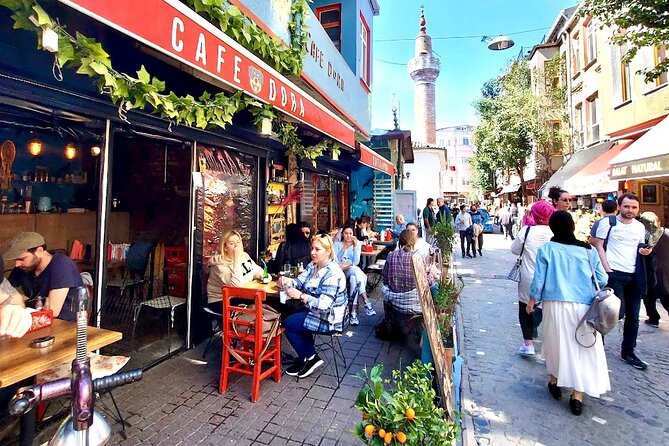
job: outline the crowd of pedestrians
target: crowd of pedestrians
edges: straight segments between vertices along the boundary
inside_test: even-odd
[[[578,324],[592,303],[598,287],[610,287],[621,302],[619,319],[623,321],[623,340],[620,349],[620,358],[638,370],[646,370],[649,365],[635,354],[639,323],[640,303],[644,302],[648,316],[646,324],[657,328],[660,318],[656,305],[657,299],[669,313],[669,235],[653,212],[644,212],[640,217],[640,200],[632,193],[622,194],[617,201],[609,200],[602,203],[601,218],[593,224],[588,242],[576,240],[574,220],[568,211],[571,200],[568,192],[557,186],[549,191],[549,201],[540,201],[533,204],[510,249],[521,261],[520,278],[518,285],[519,319],[523,341],[519,351],[522,355],[535,355],[533,339],[537,337],[537,326],[543,322],[543,355],[549,376],[547,387],[552,398],[561,399],[562,388],[571,388],[570,407],[573,414],[581,415],[584,394],[597,398],[611,389],[602,335],[595,333],[595,344],[579,342],[580,337],[592,336],[592,329]],[[464,206],[456,219],[464,257],[467,226],[473,224]],[[513,218],[509,207],[499,213],[501,227],[507,226]]]

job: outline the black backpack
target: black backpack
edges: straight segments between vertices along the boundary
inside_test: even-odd
[[[609,215],[608,217],[610,226],[603,244],[603,248],[605,252],[606,251],[610,234],[612,229],[617,223],[617,219],[615,215]]]

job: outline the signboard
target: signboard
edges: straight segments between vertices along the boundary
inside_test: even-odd
[[[393,199],[394,207],[394,215],[400,214],[404,216],[406,222],[415,222],[419,211],[416,205],[416,192],[411,190],[395,190]]]
[[[60,0],[60,1],[109,26],[211,77],[264,102],[272,104],[275,108],[350,147],[355,149],[355,134],[353,128],[299,88],[195,12],[177,0]]]
[[[424,323],[428,336],[433,358],[438,385],[443,407],[447,409],[450,407],[451,377],[450,371],[453,364],[446,363],[446,355],[436,312],[427,279],[424,258],[417,250],[412,256],[412,265],[416,286],[422,309]]]
[[[669,155],[662,155],[643,159],[625,163],[616,164],[612,164],[610,178],[613,180],[620,180],[635,179],[650,178],[669,175]]]
[[[395,169],[393,164],[388,160],[373,150],[362,144],[360,144],[360,156],[361,154],[360,162],[365,165],[369,167],[392,176],[395,174]]]
[[[344,115],[365,133],[370,133],[371,121],[370,93],[362,87],[356,73],[355,64],[349,65],[326,33],[315,14],[310,10],[305,22],[308,35],[303,62],[303,71],[302,76],[306,82],[324,96]],[[291,0],[229,0],[259,25],[285,42],[290,42],[290,37],[287,25],[290,19]],[[344,51],[353,48],[355,43],[346,35],[342,35]],[[356,8],[355,3],[342,4],[342,16],[346,16],[346,8]]]

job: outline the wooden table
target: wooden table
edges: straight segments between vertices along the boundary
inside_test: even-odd
[[[72,361],[75,357],[76,343],[76,323],[55,319],[52,325],[27,334],[21,338],[0,338],[0,388],[5,387],[34,376],[45,370],[66,362]],[[118,341],[122,338],[122,333],[88,326],[88,351],[95,350]],[[51,335],[55,337],[54,345],[44,348],[29,348],[29,342],[37,337]]]
[[[265,291],[267,297],[278,297],[280,289],[276,281],[273,280],[266,284],[263,283],[256,280],[254,280],[242,286],[244,288],[253,289]]]

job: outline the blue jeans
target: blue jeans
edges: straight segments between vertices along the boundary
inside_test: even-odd
[[[616,296],[621,299],[621,308],[619,318],[625,318],[621,351],[621,355],[628,355],[633,353],[636,346],[639,324],[639,315],[641,299],[637,286],[634,273],[629,273],[617,271],[608,272],[609,279],[607,285],[613,289]]]
[[[310,310],[305,306],[298,309],[295,313],[285,319],[282,324],[285,331],[286,338],[298,355],[298,359],[303,359],[311,357],[315,354],[314,340],[313,336],[315,332],[304,327],[304,321]]]

